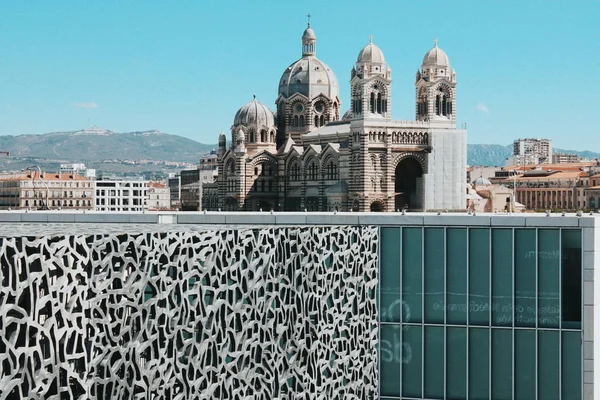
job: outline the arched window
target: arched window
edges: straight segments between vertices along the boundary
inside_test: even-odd
[[[230,159],[227,163],[226,166],[225,171],[226,175],[233,175],[235,172],[235,165],[234,161]]]
[[[370,111],[371,113],[375,113],[376,106],[375,101],[375,93],[373,92],[371,92],[370,97]]]
[[[319,123],[319,116],[315,116],[314,119],[314,123],[315,127],[319,127],[320,126]]]
[[[310,163],[307,169],[307,179],[313,181],[318,180],[318,167],[316,162],[314,161]]]
[[[293,126],[296,127],[300,126],[299,125],[299,119],[297,115],[295,115],[294,118]]]
[[[255,141],[255,133],[254,131],[250,131],[249,140],[250,143],[254,143]]]
[[[292,181],[298,181],[301,179],[300,176],[300,167],[298,161],[293,161],[289,169],[289,174],[291,182]]]
[[[261,133],[261,142],[263,142],[263,143],[267,141],[267,135],[266,131],[262,130]]]
[[[301,115],[299,119],[299,121],[300,127],[304,127],[305,125],[305,120],[303,115]]]
[[[334,159],[330,159],[327,163],[326,165],[325,172],[325,179],[330,180],[334,180],[338,179],[338,167]]]
[[[440,95],[436,95],[436,105],[435,103],[436,112],[435,110],[436,115],[441,115],[440,112],[441,112],[440,107],[441,109],[441,102]]]
[[[325,119],[324,115],[321,115],[320,118],[320,126],[324,126],[325,124]]]

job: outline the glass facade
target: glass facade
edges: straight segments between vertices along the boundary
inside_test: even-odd
[[[380,399],[582,399],[582,242],[580,229],[538,228],[439,227],[381,227],[380,282],[378,297],[380,330],[379,335]]]

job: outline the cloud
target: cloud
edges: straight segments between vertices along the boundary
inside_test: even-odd
[[[85,108],[89,109],[94,108],[98,108],[98,105],[94,102],[89,102],[85,103],[74,103],[73,106],[80,108]]]
[[[487,107],[484,103],[481,102],[476,105],[476,109],[480,111],[485,113],[489,113],[489,111]]]

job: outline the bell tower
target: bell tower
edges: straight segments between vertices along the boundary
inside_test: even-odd
[[[439,124],[449,125],[455,128],[456,114],[456,72],[451,68],[448,57],[442,49],[438,47],[438,40],[434,39],[434,46],[425,56],[422,63],[421,69],[417,71],[415,84],[416,90],[416,103],[415,107],[417,120],[433,122]]]
[[[356,65],[351,72],[351,100],[354,119],[377,118],[391,119],[391,70],[385,62],[384,55],[380,48],[373,44],[373,37],[371,34],[369,44],[362,49],[359,54],[357,60]]]

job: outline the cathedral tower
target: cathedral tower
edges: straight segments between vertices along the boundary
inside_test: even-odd
[[[351,76],[351,107],[353,118],[359,119],[368,118],[379,117],[387,119],[391,119],[391,69],[386,65],[383,53],[379,47],[372,43],[372,36],[370,37],[370,43],[361,50],[357,58],[356,66],[352,69]]]
[[[417,71],[415,84],[416,88],[416,119],[419,121],[428,121],[435,124],[449,125],[455,128],[456,110],[456,100],[455,96],[456,80],[456,76],[455,71],[451,69],[448,57],[444,51],[438,47],[436,38],[434,46],[425,56],[422,63],[421,69]]]

